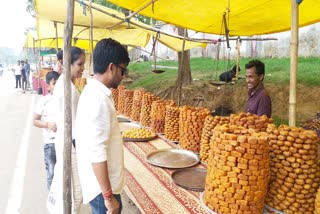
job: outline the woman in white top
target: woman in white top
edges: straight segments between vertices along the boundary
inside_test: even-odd
[[[21,73],[22,75],[21,71],[22,69],[21,67],[20,60],[17,61],[17,66],[16,64],[14,68],[14,72],[16,83],[16,88],[19,88],[17,87],[21,88]]]
[[[56,148],[56,154],[57,162],[55,168],[54,176],[51,188],[49,192],[47,204],[50,213],[55,213],[59,214],[63,213],[63,159],[64,137],[64,85],[63,74],[61,74],[56,84],[53,96],[55,100],[56,106],[56,117],[57,131],[55,144]],[[74,128],[74,124],[77,106],[79,97],[79,93],[76,88],[74,83],[76,78],[80,78],[84,70],[85,60],[85,54],[83,50],[79,48],[75,47],[71,47],[71,92],[72,130],[72,138],[73,142],[75,138]],[[72,213],[76,214],[80,212],[82,203],[82,194],[78,176],[77,164],[76,155],[75,144],[74,142],[72,148],[72,193]],[[81,213],[85,213],[82,210]]]

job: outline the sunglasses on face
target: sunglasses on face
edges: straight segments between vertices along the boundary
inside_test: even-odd
[[[121,73],[123,77],[124,75],[127,71],[127,69],[119,65],[115,65],[121,69]]]

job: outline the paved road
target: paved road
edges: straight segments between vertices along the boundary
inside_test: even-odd
[[[0,79],[0,141],[1,148],[0,153],[0,213],[9,214],[13,214],[17,213],[28,214],[46,213],[45,202],[47,193],[43,157],[43,147],[41,130],[32,126],[32,114],[35,102],[38,95],[29,93],[24,93],[20,90],[15,89],[15,82],[14,77],[11,72],[5,71],[3,75]]]

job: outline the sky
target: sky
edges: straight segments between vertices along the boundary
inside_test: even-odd
[[[0,47],[7,47],[16,49],[18,53],[22,48],[26,39],[25,32],[28,27],[35,27],[35,21],[27,11],[26,13],[26,0],[0,0],[0,26],[1,30],[0,37]]]

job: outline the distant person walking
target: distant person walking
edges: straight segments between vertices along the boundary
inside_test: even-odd
[[[27,86],[27,78],[25,69],[24,65],[24,61],[21,61],[21,71],[22,83],[22,87],[23,93],[25,93]]]
[[[16,81],[16,88],[19,88],[17,87],[21,88],[21,73],[22,75],[21,70],[20,59],[19,61],[18,59],[17,64],[14,68],[14,73]]]
[[[26,59],[24,67],[26,75],[27,84],[27,88],[30,88],[30,64],[29,64],[27,59]]]

